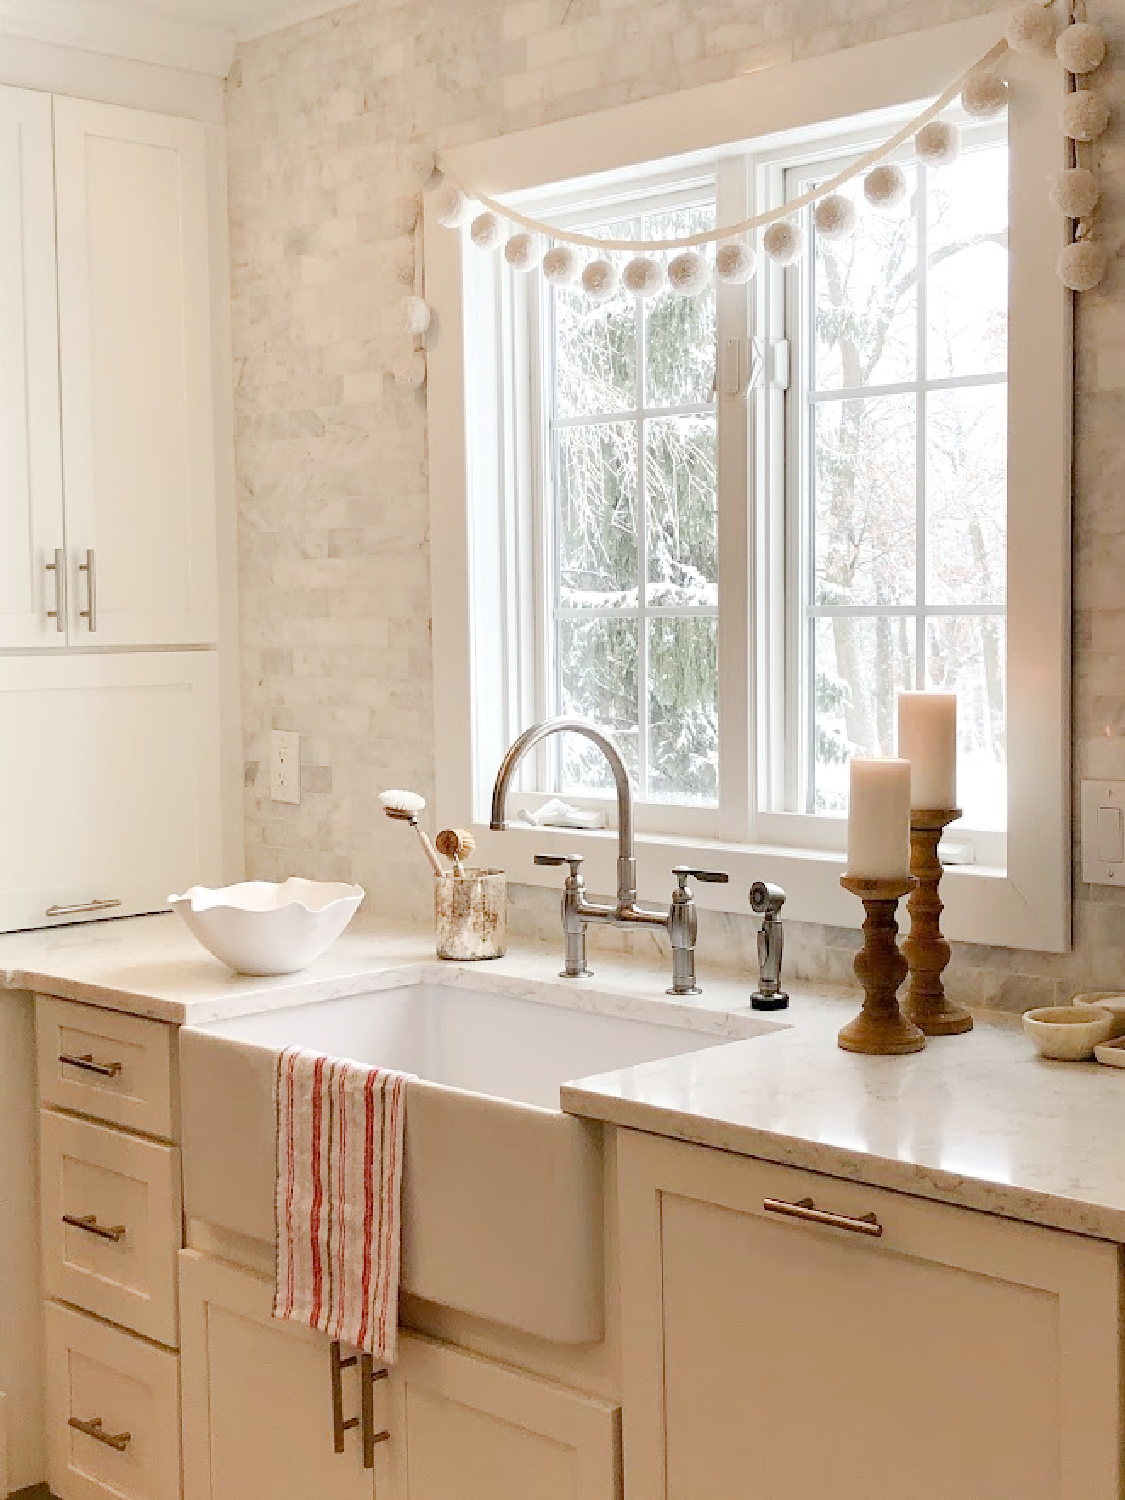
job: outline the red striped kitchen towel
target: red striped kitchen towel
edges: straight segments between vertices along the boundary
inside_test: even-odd
[[[277,1075],[277,1174],[275,1212],[277,1243],[274,1316],[307,1325],[389,1364],[395,1359],[401,1248],[401,1200],[406,1074],[334,1059],[291,1046],[279,1055]]]

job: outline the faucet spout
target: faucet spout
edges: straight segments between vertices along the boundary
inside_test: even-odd
[[[493,790],[491,828],[498,831],[507,828],[506,805],[511,781],[520,762],[531,749],[550,736],[567,733],[578,734],[588,739],[601,750],[611,769],[616,787],[618,818],[617,905],[621,910],[635,906],[637,881],[633,823],[633,796],[628,774],[620,754],[612,739],[593,725],[579,718],[557,717],[532,726],[513,743],[501,764]]]

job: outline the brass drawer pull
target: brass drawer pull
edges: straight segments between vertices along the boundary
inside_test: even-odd
[[[100,1077],[115,1078],[119,1076],[124,1068],[121,1062],[99,1063],[94,1060],[92,1054],[76,1055],[63,1053],[59,1055],[58,1060],[61,1064],[94,1074]]]
[[[365,1469],[373,1471],[375,1462],[375,1446],[390,1440],[390,1430],[375,1431],[374,1406],[374,1383],[388,1378],[389,1372],[386,1367],[375,1369],[372,1355],[361,1354],[361,1387],[363,1450],[363,1464]]]
[[[330,1344],[331,1388],[333,1418],[334,1450],[338,1455],[345,1452],[345,1433],[361,1424],[358,1416],[345,1420],[343,1414],[343,1400],[342,1373],[344,1369],[354,1367],[357,1363],[358,1356],[354,1354],[346,1358],[341,1357],[341,1346],[338,1340]]]
[[[126,1226],[120,1225],[110,1227],[98,1225],[95,1215],[76,1216],[65,1213],[62,1217],[63,1223],[105,1240],[115,1243],[120,1243],[126,1235]]]
[[[46,909],[46,917],[53,918],[112,910],[122,905],[121,898],[96,898],[86,902],[66,905],[55,904]]]
[[[883,1227],[873,1212],[857,1217],[840,1214],[816,1208],[813,1198],[806,1197],[796,1202],[767,1198],[763,1202],[763,1208],[766,1212],[839,1229],[875,1238],[882,1238]]]
[[[68,1426],[118,1452],[126,1452],[132,1440],[131,1432],[111,1433],[104,1431],[102,1417],[85,1420],[70,1416]]]

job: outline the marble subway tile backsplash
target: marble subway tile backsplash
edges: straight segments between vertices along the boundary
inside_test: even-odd
[[[426,394],[399,390],[388,376],[386,306],[402,295],[411,187],[401,167],[401,142],[416,136],[440,149],[961,18],[1006,9],[1008,0],[571,0],[546,0],[364,0],[240,46],[228,86],[247,845],[250,876],[273,878],[292,873],[362,882],[377,913],[429,917],[431,882],[412,838],[382,815],[377,794],[386,784],[408,785],[432,800],[434,715],[430,633]],[[1078,304],[1076,338],[1074,777],[1125,777],[1125,443],[1125,274],[1115,257],[1103,286]],[[1125,893],[1075,885],[1075,950],[1063,957],[959,945],[946,978],[955,999],[1012,1009],[1053,1002],[1083,987],[1125,986]],[[1090,18],[1105,28],[1119,66],[1108,82],[1113,123],[1102,143],[1103,231],[1114,248],[1125,234],[1125,17],[1111,0],[1089,0]],[[787,929],[788,975],[848,982],[858,933],[793,923]],[[700,956],[754,972],[755,920],[703,913]],[[302,804],[290,807],[269,801],[268,739],[274,727],[301,735]],[[511,917],[516,934],[557,943],[557,894],[516,886]],[[596,929],[591,947],[618,950],[651,938]]]

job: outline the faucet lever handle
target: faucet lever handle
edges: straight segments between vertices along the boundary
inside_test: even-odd
[[[672,868],[672,872],[677,878],[679,891],[686,893],[687,889],[687,879],[692,878],[707,883],[725,883],[729,882],[729,876],[726,872],[712,871],[688,865],[678,865]]]
[[[574,855],[548,854],[535,854],[533,859],[534,864],[538,866],[561,866],[569,863],[571,878],[577,879],[580,875],[584,856]]]

